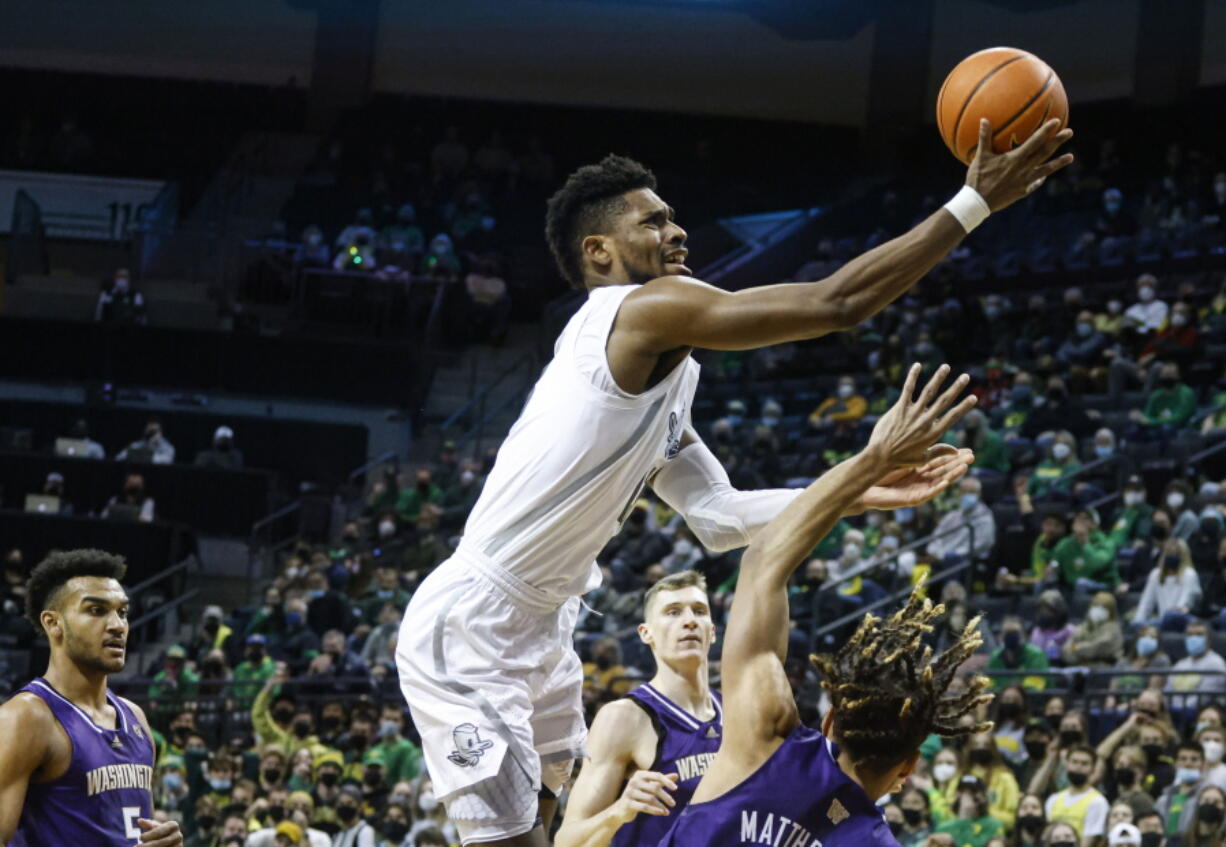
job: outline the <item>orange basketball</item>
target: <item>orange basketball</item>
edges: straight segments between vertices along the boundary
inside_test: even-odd
[[[1060,118],[1062,127],[1068,124],[1068,101],[1062,82],[1048,65],[1033,54],[1016,48],[996,47],[974,53],[959,63],[946,78],[937,97],[936,114],[938,129],[947,147],[962,163],[969,164],[977,150],[980,118],[988,118],[993,129],[993,148],[998,152],[1005,152],[1021,144],[1049,118]]]

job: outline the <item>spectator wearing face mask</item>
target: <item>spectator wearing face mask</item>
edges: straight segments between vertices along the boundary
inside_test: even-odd
[[[1178,631],[1184,628],[1190,611],[1197,605],[1201,592],[1199,577],[1192,564],[1189,550],[1185,542],[1173,537],[1167,539],[1158,551],[1158,564],[1151,570],[1134,616],[1134,624],[1156,626],[1166,631]]]
[[[1035,624],[1030,633],[1029,640],[1035,646],[1044,651],[1050,661],[1059,660],[1063,646],[1072,636],[1073,628],[1069,620],[1067,603],[1059,590],[1049,589],[1039,595],[1035,618]],[[1062,545],[1070,539],[1075,539],[1075,535],[1070,535]]]
[[[1184,820],[1181,841],[1183,847],[1220,847],[1222,840],[1223,820],[1226,815],[1226,791],[1216,784],[1201,784],[1195,799],[1196,813],[1194,817],[1183,815]]]
[[[1065,766],[1068,782],[1068,787],[1051,795],[1046,801],[1045,809],[1048,819],[1054,823],[1066,823],[1074,828],[1082,844],[1089,845],[1093,838],[1104,835],[1110,805],[1106,798],[1089,782],[1097,761],[1095,750],[1084,743],[1080,743],[1067,748],[1065,755]]]
[[[41,493],[46,496],[55,497],[58,501],[58,508],[52,513],[67,516],[74,514],[74,506],[66,495],[64,487],[64,478],[61,473],[53,471],[48,473]]]
[[[286,601],[281,630],[269,650],[274,658],[287,664],[289,671],[296,675],[304,670],[311,659],[318,653],[320,646],[319,636],[307,626],[307,603],[301,597]]]
[[[1141,834],[1141,847],[1167,847],[1167,840],[1165,836],[1165,822],[1161,814],[1156,810],[1147,814],[1139,816],[1135,822]]]
[[[1070,370],[1074,388],[1085,388],[1091,370],[1101,364],[1102,353],[1107,343],[1107,337],[1095,327],[1093,314],[1089,310],[1078,312],[1074,328],[1074,335],[1063,342],[1057,350],[1055,358],[1060,365]]]
[[[411,826],[411,813],[405,805],[397,802],[387,804],[377,824],[377,828],[380,836],[377,847],[401,847],[406,844],[413,843],[406,840]]]
[[[930,808],[926,792],[910,786],[903,791],[899,804],[901,815],[901,825],[894,834],[901,847],[919,847],[932,831]]]
[[[331,261],[331,253],[320,228],[313,224],[308,226],[303,230],[300,243],[296,248],[292,258],[294,268],[325,268],[329,266]]]
[[[1152,811],[1154,807],[1154,799],[1143,787],[1147,768],[1146,755],[1137,745],[1127,745],[1121,747],[1116,751],[1111,772],[1111,781],[1114,785],[1115,805],[1123,804],[1131,811],[1133,823],[1143,815]]]
[[[189,788],[187,784],[185,763],[181,755],[165,755],[159,760],[155,773],[153,795],[155,808],[170,811],[187,811],[189,801]]]
[[[440,518],[440,527],[444,532],[453,533],[461,531],[482,490],[483,480],[479,474],[480,466],[476,461],[467,460],[462,463],[455,482],[444,491],[439,505],[443,508]]]
[[[1095,315],[1094,319],[1095,329],[1113,340],[1120,334],[1123,324],[1123,303],[1117,298],[1113,297],[1106,302],[1105,310]]]
[[[1127,641],[1124,654],[1115,665],[1116,670],[1136,671],[1136,675],[1124,675],[1113,677],[1111,684],[1111,691],[1128,692],[1140,691],[1145,688],[1161,688],[1164,682],[1161,677],[1149,676],[1147,672],[1167,670],[1171,665],[1170,657],[1160,649],[1159,630],[1156,626],[1145,625],[1138,628],[1136,637]]]
[[[145,301],[142,294],[132,289],[129,270],[125,268],[118,268],[108,286],[104,287],[100,292],[95,311],[95,321],[119,324],[147,324]]]
[[[988,802],[988,813],[1001,824],[1001,831],[1007,834],[1012,827],[1020,797],[1017,781],[1011,769],[1006,765],[1001,756],[991,732],[971,735],[967,740],[965,751],[965,767],[957,781],[959,789],[965,776],[972,775],[986,787]],[[946,798],[952,808],[956,808],[959,798],[951,785],[946,791]]]
[[[845,432],[854,428],[867,412],[867,400],[857,392],[854,376],[844,375],[839,378],[839,382],[835,394],[827,397],[809,416],[809,424],[812,429],[824,432]]]
[[[333,838],[333,847],[376,847],[377,831],[362,816],[362,806],[363,800],[361,790],[349,784],[341,787],[335,806],[335,813],[340,828]]]
[[[1007,449],[1000,434],[989,425],[987,416],[980,409],[973,409],[964,417],[960,433],[956,432],[946,439],[957,446],[971,448],[975,454],[975,460],[972,467],[976,472],[989,471],[1000,474],[1007,474],[1011,468],[1011,463]]]
[[[244,465],[242,453],[234,444],[234,432],[229,426],[220,426],[215,431],[211,447],[198,453],[195,460],[196,466],[232,469],[241,469]]]
[[[1048,657],[1042,649],[1025,640],[1023,624],[1019,617],[1011,615],[1004,619],[1001,626],[1001,646],[991,654],[987,666],[987,670],[1023,670],[1046,671],[1049,667]],[[1032,677],[1024,677],[1020,684],[1029,691],[1042,691],[1046,686],[1046,678],[1037,675]]]
[[[1160,383],[1164,364],[1172,364],[1185,369],[1196,362],[1200,355],[1200,340],[1191,308],[1187,304],[1179,303],[1172,310],[1169,323],[1153,335],[1141,349],[1135,361],[1121,355],[1116,356],[1110,365],[1109,388],[1112,395],[1117,397],[1132,384],[1141,384],[1146,392],[1152,392]]]
[[[1146,490],[1143,478],[1133,474],[1125,483],[1122,493],[1123,507],[1118,513],[1110,531],[1109,537],[1118,550],[1130,550],[1134,551],[1146,546],[1151,532],[1151,524],[1154,508],[1146,503]]]
[[[148,697],[156,712],[167,715],[176,713],[182,709],[183,704],[195,701],[198,696],[199,677],[195,670],[187,663],[187,651],[181,646],[176,644],[169,647],[166,652],[163,667],[154,677],[148,691]]]
[[[1170,436],[1187,425],[1196,411],[1196,395],[1192,388],[1180,381],[1179,367],[1173,363],[1166,363],[1161,366],[1157,389],[1150,393],[1142,410],[1131,410],[1129,417],[1137,426],[1138,435]]]
[[[1204,779],[1207,784],[1212,784],[1226,791],[1226,765],[1223,761],[1224,743],[1226,743],[1226,731],[1220,726],[1206,725],[1196,731],[1195,740],[1201,745],[1205,760],[1205,768]]]
[[[156,514],[156,507],[155,500],[146,494],[143,475],[137,474],[129,474],[126,478],[120,494],[111,498],[100,515],[104,519],[111,517],[113,508],[120,505],[133,507],[137,510],[137,519],[141,522],[154,522]]]
[[[411,595],[401,587],[398,571],[393,566],[384,565],[377,569],[374,583],[361,598],[362,622],[375,626],[385,604],[391,604],[401,612],[408,604]]]
[[[1078,511],[1074,517],[1071,533],[1059,542],[1052,556],[1057,564],[1060,582],[1082,594],[1093,592],[1115,590],[1122,584],[1116,561],[1116,548],[1109,538],[1099,529],[1097,513],[1093,508],[1085,508]],[[1040,615],[1042,610],[1042,598],[1040,604]],[[1050,596],[1047,591],[1041,596]]]
[[[1199,795],[1203,780],[1204,761],[1203,750],[1197,742],[1183,742],[1177,747],[1175,761],[1176,770],[1174,782],[1169,785],[1158,798],[1155,807],[1166,822],[1166,837],[1171,838],[1179,836],[1189,822],[1196,820]]]
[[[1165,326],[1170,311],[1167,303],[1156,297],[1157,278],[1152,274],[1146,273],[1139,276],[1136,282],[1137,301],[1124,312],[1124,327],[1143,335],[1150,335],[1156,333]]]
[[[1073,826],[1065,822],[1054,822],[1048,824],[1043,833],[1040,843],[1041,847],[1081,847],[1077,831]]]
[[[1181,479],[1171,480],[1166,489],[1163,501],[1169,513],[1174,520],[1171,530],[1171,536],[1187,541],[1197,529],[1200,523],[1200,516],[1191,508],[1192,490],[1188,484]]]
[[[1191,619],[1185,630],[1185,646],[1187,655],[1175,663],[1172,669],[1174,673],[1168,680],[1167,691],[1180,693],[1219,694],[1226,693],[1226,659],[1210,648],[1208,625]],[[1172,708],[1192,706],[1194,701],[1179,697],[1172,697]],[[1203,671],[1224,672],[1214,675],[1199,673]]]
[[[956,780],[953,808],[955,817],[937,827],[937,833],[950,834],[958,847],[985,847],[991,839],[1003,834],[1004,828],[1000,820],[989,813],[990,806],[986,784],[978,777],[968,772]]]
[[[1083,623],[1077,626],[1069,640],[1062,646],[1062,656],[1069,666],[1111,667],[1122,653],[1123,635],[1118,618],[1115,597],[1111,592],[1101,591],[1094,596]]]
[[[1069,432],[1059,432],[1052,441],[1046,458],[1037,465],[1032,474],[1027,489],[1028,495],[1035,500],[1039,500],[1058,492],[1069,497],[1068,484],[1064,480],[1079,470],[1081,466],[1075,455],[1075,440]]]
[[[981,501],[981,482],[973,476],[965,476],[959,483],[960,496],[957,508],[943,516],[935,529],[935,538],[928,544],[927,553],[937,559],[949,557],[982,559],[987,557],[995,546],[996,534],[995,518],[990,508]]]
[[[233,674],[234,684],[231,689],[231,693],[237,699],[236,707],[246,710],[266,681],[275,674],[276,666],[274,660],[267,654],[267,639],[264,635],[256,633],[248,636],[245,641],[244,659],[235,667]]]
[[[408,523],[415,521],[425,503],[440,504],[443,497],[443,493],[439,486],[432,481],[431,471],[427,468],[421,468],[416,472],[414,486],[401,491],[396,503],[396,510],[401,520]]]
[[[1043,798],[1037,795],[1026,793],[1020,800],[1011,833],[1007,843],[1007,847],[1039,847],[1042,843],[1042,834],[1047,825],[1043,804]]]
[[[129,461],[129,451],[136,450],[151,450],[151,460],[153,464],[173,464],[175,459],[175,447],[163,435],[161,423],[156,420],[150,420],[147,424],[142,438],[133,442],[122,450],[116,456],[116,461]]]

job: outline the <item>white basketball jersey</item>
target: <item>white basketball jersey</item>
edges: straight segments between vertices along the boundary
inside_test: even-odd
[[[597,287],[563,330],[555,346],[555,356],[542,373],[519,418],[503,443],[481,494],[466,523],[461,549],[474,551],[527,584],[561,602],[599,586],[601,577],[594,559],[628,516],[649,475],[678,452],[683,432],[688,425],[700,367],[688,356],[658,384],[639,395],[629,395],[618,388],[609,371],[605,349],[611,328],[624,298],[639,286]]]

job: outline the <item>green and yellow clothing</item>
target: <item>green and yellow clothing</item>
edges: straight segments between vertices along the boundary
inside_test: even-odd
[[[382,741],[371,749],[379,751],[386,762],[386,784],[393,785],[398,782],[415,779],[422,772],[422,754],[420,749],[405,737],[398,735]]]
[[[972,448],[975,453],[975,459],[971,468],[987,469],[1007,474],[1011,468],[1011,462],[1003,438],[996,430],[985,427],[980,434],[977,445],[969,444],[964,445]],[[949,432],[942,440],[946,443],[955,446],[959,446],[953,433]]]
[[[1079,838],[1084,838],[1083,828],[1092,806],[1096,805],[1108,807],[1101,810],[1104,823],[1109,804],[1105,797],[1096,789],[1090,787],[1080,793],[1074,794],[1071,788],[1066,788],[1050,796],[1046,802],[1046,810],[1049,823],[1063,822],[1068,824],[1074,828]]]
[[[265,745],[272,743],[278,744],[285,748],[287,761],[291,759],[298,750],[305,748],[311,749],[313,757],[331,749],[321,743],[317,735],[309,735],[301,739],[288,729],[282,729],[272,718],[270,709],[274,693],[280,686],[264,686],[256,696],[251,708],[252,726],[258,736],[261,743]]]
[[[1151,531],[1154,508],[1145,503],[1134,506],[1129,506],[1122,509],[1117,516],[1108,536],[1117,549],[1129,546],[1133,542],[1139,539],[1148,539]]]
[[[245,707],[259,692],[265,682],[275,674],[276,664],[269,656],[265,655],[261,662],[255,663],[249,660],[242,661],[234,668],[232,691],[235,698],[237,698],[241,707]]]
[[[938,826],[936,832],[950,834],[954,840],[956,847],[984,847],[993,838],[1003,834],[1003,828],[1000,821],[990,815],[975,819],[956,818]]]
[[[954,811],[946,795],[946,790],[951,786],[956,786],[957,778],[949,780],[945,790],[941,788],[934,783],[933,787],[926,792],[929,801],[931,821],[935,827],[955,819]]]
[[[1072,587],[1080,577],[1104,583],[1113,588],[1120,584],[1120,578],[1116,561],[1116,545],[1100,531],[1093,531],[1088,537],[1087,542],[1083,545],[1072,535],[1067,536],[1055,547],[1054,558],[1058,564],[1061,581],[1066,585]]]
[[[815,423],[824,419],[839,423],[854,423],[864,417],[868,409],[868,404],[864,397],[854,393],[851,397],[845,399],[836,395],[826,398],[809,416],[810,423]]]
[[[402,521],[409,523],[415,522],[422,508],[426,503],[441,504],[443,497],[443,492],[439,486],[431,484],[425,492],[420,491],[416,486],[408,487],[401,491],[396,501],[395,509]]]
[[[1023,642],[1020,648],[1020,662],[1015,665],[1005,664],[1004,655],[1006,648],[1001,647],[992,653],[987,664],[987,670],[1027,670],[1046,671],[1050,667],[1046,654],[1039,648],[1028,642]],[[1021,684],[1024,689],[1035,691],[1043,691],[1046,686],[1046,679],[1042,676],[1029,676],[1021,678]],[[1016,682],[1017,677],[1010,677],[1005,684],[1011,684]],[[995,688],[998,680],[992,679],[989,688]]]
[[[1211,426],[1215,429],[1219,429],[1226,428],[1226,408],[1222,408],[1210,416],[1212,421]],[[1210,408],[1217,408],[1226,406],[1226,391],[1215,394],[1210,403]]]
[[[1032,548],[1031,561],[1031,569],[1033,574],[1037,579],[1042,580],[1046,572],[1047,565],[1055,559],[1055,550],[1061,539],[1057,539],[1049,543],[1045,543],[1044,536],[1040,534],[1036,539]]]
[[[1145,426],[1166,426],[1181,427],[1187,424],[1196,411],[1196,394],[1188,385],[1180,383],[1170,389],[1160,388],[1149,395],[1143,411]]]
[[[1032,498],[1042,498],[1053,491],[1066,489],[1067,485],[1063,480],[1080,469],[1080,463],[1071,458],[1061,463],[1048,459],[1040,462],[1034,470],[1027,486],[1027,490]]]
[[[1018,784],[1012,771],[1005,765],[990,770],[974,766],[951,780],[944,792],[946,801],[951,807],[955,804],[957,795],[957,786],[962,776],[970,773],[986,783],[989,802],[989,816],[1000,822],[1005,833],[1011,830],[1021,798]]]

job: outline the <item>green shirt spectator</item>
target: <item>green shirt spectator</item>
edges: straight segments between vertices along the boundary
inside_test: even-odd
[[[194,701],[198,698],[199,675],[186,662],[186,651],[182,646],[175,644],[167,650],[164,668],[155,675],[148,691],[148,697],[156,713],[160,715],[171,715],[182,711],[184,704]]]
[[[1068,484],[1063,480],[1080,469],[1080,464],[1073,455],[1071,444],[1061,436],[1051,444],[1049,457],[1040,462],[1031,475],[1027,491],[1032,498],[1041,498],[1056,490],[1067,490]]]
[[[1055,548],[1054,557],[1058,564],[1061,582],[1070,587],[1074,587],[1079,579],[1083,578],[1108,585],[1113,589],[1121,583],[1116,560],[1116,546],[1105,534],[1096,530],[1079,535],[1075,520],[1074,532],[1060,542]]]
[[[422,772],[422,755],[419,748],[403,736],[404,722],[403,712],[398,706],[390,704],[383,707],[378,731],[379,742],[372,747],[372,751],[379,751],[386,763],[385,776],[385,783],[392,786],[398,782],[415,779]]]
[[[975,819],[955,818],[937,827],[936,832],[941,833],[948,833],[953,837],[956,847],[984,847],[992,838],[1003,835],[1003,825],[996,819],[988,815]]]
[[[1153,508],[1145,502],[1145,489],[1143,481],[1138,477],[1131,477],[1125,485],[1122,497],[1124,506],[1116,517],[1109,534],[1110,539],[1117,549],[1132,547],[1139,541],[1147,541],[1151,535]]]
[[[974,468],[991,470],[1004,474],[1010,472],[1011,466],[1008,452],[1001,435],[989,426],[987,416],[980,410],[974,409],[965,416],[961,435],[953,432],[946,434],[945,442],[960,447],[964,446],[973,450],[975,454]]]
[[[231,692],[238,702],[238,708],[249,708],[249,704],[259,692],[265,682],[275,674],[275,662],[266,654],[266,637],[260,634],[253,634],[246,638],[246,658],[237,665],[233,671]]]
[[[414,486],[401,491],[397,499],[395,509],[402,521],[410,523],[415,522],[425,503],[441,504],[443,494],[442,490],[432,482],[431,473],[428,469],[421,469],[417,471]]]
[[[1026,640],[1022,620],[1013,614],[1003,619],[1001,632],[1002,646],[991,653],[986,668],[990,670],[1022,670],[1045,671],[1049,669],[1048,659],[1043,650]],[[1041,674],[1022,678],[1019,683],[1028,690],[1041,691],[1046,688],[1046,679]],[[991,688],[1018,683],[1017,677],[1010,677],[1001,682],[995,679],[991,680]]]
[[[399,586],[399,572],[393,567],[384,566],[377,569],[375,584],[361,596],[360,603],[363,622],[374,626],[378,624],[379,614],[385,604],[391,603],[402,613],[411,598],[408,592]]]
[[[1189,386],[1178,381],[1178,367],[1172,364],[1163,365],[1159,381],[1160,387],[1149,395],[1144,408],[1139,415],[1134,414],[1133,419],[1144,426],[1151,427],[1168,426],[1178,428],[1185,426],[1196,412],[1196,394]]]
[[[1215,410],[1205,418],[1201,430],[1202,434],[1207,435],[1226,429],[1226,391],[1215,394],[1210,403],[1210,409]]]

